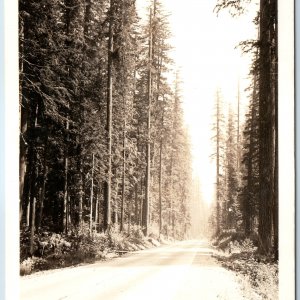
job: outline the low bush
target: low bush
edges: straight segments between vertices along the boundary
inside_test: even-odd
[[[113,250],[125,250],[125,246],[124,242],[126,238],[126,236],[122,233],[119,231],[117,227],[112,227],[110,231],[108,232],[107,237],[109,244],[109,248]]]
[[[221,262],[223,266],[235,272],[240,275],[242,285],[244,285],[244,290],[249,290],[249,283],[253,295],[258,295],[259,299],[278,299],[278,267],[277,262],[275,262],[270,258],[262,256],[257,253],[257,245],[249,238],[241,240],[230,240],[226,243],[226,247],[222,248],[223,252],[219,252],[215,257]],[[223,243],[219,241],[219,245]]]
[[[133,238],[137,239],[138,240],[142,240],[144,237],[144,233],[143,235],[142,229],[141,227],[137,225],[133,225],[132,227],[131,225],[130,232],[130,237]]]
[[[26,275],[30,274],[33,270],[45,270],[49,268],[49,264],[46,259],[37,257],[29,257],[20,264],[20,275]]]
[[[250,254],[246,255],[244,251],[244,253],[232,255],[230,257],[218,256],[219,261],[221,261],[222,265],[227,268],[237,273],[242,276],[242,282],[250,283],[250,286],[253,290],[253,292],[261,297],[261,299],[267,299],[269,300],[278,299],[278,265],[274,263],[258,261],[256,257]]]
[[[130,234],[120,232],[118,226],[114,226],[106,233],[100,233],[94,232],[91,236],[87,227],[80,231],[73,230],[68,234],[60,234],[47,231],[42,232],[34,236],[34,253],[32,257],[29,254],[29,249],[30,233],[25,231],[21,233],[20,254],[20,274],[25,275],[42,270],[58,268],[85,263],[93,262],[98,259],[105,259],[116,256],[113,253],[121,254],[125,252],[141,250],[147,248],[160,245],[153,235],[147,238],[144,236],[140,226],[132,226],[130,229]]]
[[[244,291],[252,295],[257,295],[253,298],[251,295],[251,299],[278,299],[278,265],[272,258],[259,255],[257,251],[258,247],[258,237],[254,235],[247,239],[242,232],[237,232],[234,230],[229,230],[221,232],[211,243],[220,251],[214,256],[221,262],[223,266],[237,273],[240,277],[241,283],[244,287]]]

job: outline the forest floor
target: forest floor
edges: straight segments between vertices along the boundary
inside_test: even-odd
[[[223,267],[213,255],[215,251],[206,241],[184,241],[145,250],[136,251],[108,261],[102,261],[87,265],[43,272],[21,277],[20,281],[21,295],[20,299],[25,300],[44,299],[42,300],[69,299],[78,300],[84,299],[88,300],[97,299],[118,299],[122,300],[147,299],[179,300],[184,299],[194,300],[203,299],[208,300],[221,299],[225,300],[240,299],[263,299],[248,286],[246,292],[239,274]]]
[[[222,241],[218,243],[219,247],[215,247],[215,251],[213,257],[217,259],[220,264],[225,268],[229,270],[234,271],[242,288],[244,297],[247,299],[261,299],[274,300],[278,299],[278,262],[258,254],[255,247],[250,239],[246,239],[239,242],[237,240],[228,242],[230,243]]]
[[[29,232],[24,232],[21,234],[20,249],[20,275],[28,275],[36,272],[73,266],[107,260],[113,258],[132,252],[147,249],[174,242],[174,239],[162,236],[156,236],[151,234],[145,238],[139,226],[131,228],[130,233],[120,232],[118,227],[113,227],[108,233],[94,233],[90,235],[87,230],[77,233],[60,234],[51,232],[44,231],[39,234],[34,234],[33,255],[29,255],[30,243]]]

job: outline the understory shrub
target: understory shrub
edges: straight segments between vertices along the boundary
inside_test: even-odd
[[[278,264],[273,262],[269,262],[261,260],[259,262],[258,258],[250,254],[247,256],[242,253],[240,254],[234,254],[229,257],[223,256],[217,256],[218,260],[221,261],[222,265],[227,268],[239,274],[244,280],[241,281],[245,282],[250,283],[250,287],[253,289],[254,293],[258,295],[263,299],[271,300],[278,299]]]
[[[225,267],[235,272],[241,276],[240,278],[245,291],[249,290],[249,284],[253,295],[258,295],[252,299],[267,299],[269,300],[278,299],[278,266],[277,262],[273,260],[273,257],[266,257],[258,254],[257,250],[258,248],[258,237],[254,235],[247,237],[241,232],[237,232],[234,230],[228,230],[220,233],[211,243],[220,251],[215,256],[222,264]]]
[[[40,270],[46,270],[49,266],[49,264],[46,259],[42,258],[34,257],[30,257],[26,259],[20,264],[20,275],[27,275],[31,273],[32,271],[37,269]]]
[[[212,241],[212,245],[216,247],[218,249],[227,252],[231,253],[250,252],[252,253],[257,250],[258,243],[258,239],[256,235],[251,235],[250,237],[246,237],[244,233],[233,229],[229,230],[223,230],[219,235],[214,237]]]
[[[34,252],[32,258],[29,254],[30,240],[30,233],[27,231],[21,232],[20,253],[20,275],[26,275],[36,271],[65,267],[82,263],[92,262],[98,259],[106,259],[114,253],[121,254],[131,251],[135,251],[159,245],[159,242],[153,237],[145,237],[140,226],[133,226],[129,229],[131,234],[120,232],[118,226],[112,226],[110,230],[106,233],[100,233],[94,232],[91,236],[87,226],[83,226],[83,230],[72,230],[67,234],[59,233],[55,233],[47,231],[35,234],[34,239]]]

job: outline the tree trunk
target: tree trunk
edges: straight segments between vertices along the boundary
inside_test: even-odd
[[[146,161],[146,179],[145,196],[145,200],[143,204],[143,215],[142,220],[143,232],[146,237],[148,235],[149,217],[150,192],[151,172],[150,173],[151,165],[151,110],[152,88],[152,70],[151,72],[152,61],[152,8],[150,8],[149,34],[149,56],[148,60],[149,64],[148,71],[148,101],[147,124],[147,138]]]
[[[94,154],[92,154],[92,166],[91,177],[91,181],[90,198],[90,222],[89,227],[90,235],[92,235],[93,219],[93,197],[94,181]]]
[[[19,103],[20,125],[20,133],[19,146],[20,150],[19,163],[19,221],[21,226],[23,214],[23,194],[25,178],[26,170],[26,154],[27,144],[25,138],[25,134],[27,129],[28,115],[28,108],[23,93],[26,91],[23,89],[24,85],[24,59],[23,61],[24,53],[24,44],[25,38],[24,40],[25,32],[24,34],[26,23],[22,18],[19,18],[19,78]]]
[[[138,195],[138,183],[135,183],[135,224],[138,225],[139,225],[139,210]]]
[[[130,192],[128,207],[128,235],[130,235],[131,227],[131,216],[133,215],[132,212],[132,195]]]
[[[161,129],[160,147],[159,152],[159,236],[162,232],[163,225],[162,208],[163,210],[162,203],[162,184],[163,170],[162,166],[163,162],[162,160],[163,154],[163,139],[164,117],[164,98],[163,100],[162,110]]]
[[[109,32],[108,47],[108,60],[107,95],[107,121],[106,125],[107,135],[107,176],[105,186],[104,201],[105,201],[104,224],[104,231],[109,230],[111,223],[111,183],[112,161],[112,114],[113,100],[112,96],[113,90],[112,74],[113,68],[113,61],[112,57],[114,48],[113,45],[113,31],[114,23],[113,25],[114,15],[114,0],[110,0]]]
[[[253,209],[251,209],[251,202],[253,195],[254,191],[253,168],[254,144],[255,119],[256,107],[255,109],[256,101],[255,102],[257,87],[256,83],[257,81],[256,75],[254,75],[253,86],[252,100],[251,115],[250,136],[249,145],[249,149],[247,167],[247,197],[244,197],[243,210],[244,231],[246,236],[249,237],[252,230],[251,225],[252,224],[251,220],[253,216]]]
[[[275,260],[278,260],[278,212],[278,153],[278,18],[277,1],[271,1],[271,7],[272,15],[274,19],[273,24],[274,22],[275,28],[272,32],[275,46],[274,53],[272,58],[273,68],[273,85],[272,89],[274,102],[274,114],[273,118],[274,126],[274,142],[275,146],[274,153],[274,177],[273,208],[272,213],[273,223],[274,245],[274,252]]]
[[[37,198],[33,197],[32,206],[31,219],[31,223],[30,240],[30,248],[29,252],[32,257],[34,253],[34,243],[35,225],[35,219],[36,203],[36,199]]]
[[[74,64],[74,59],[76,59],[78,48],[76,50],[76,39],[85,39],[86,32],[83,31],[86,29],[84,22],[83,13],[86,14],[80,1],[68,0],[64,0],[65,10],[65,20],[66,48],[72,50],[72,51],[68,53],[67,62],[70,66],[68,69],[68,76],[66,84],[72,92],[73,98],[71,103],[70,101],[70,112],[74,113],[73,117],[69,115],[65,116],[71,120],[75,117],[76,119],[74,127],[75,127],[76,133],[75,139],[77,148],[76,151],[77,174],[76,178],[77,180],[76,185],[78,189],[78,197],[77,199],[79,208],[78,211],[78,225],[79,230],[82,230],[83,199],[84,191],[83,184],[82,149],[82,131],[84,115],[83,94],[84,87],[80,85],[70,85],[69,80],[71,78],[70,82],[77,80],[78,72],[83,73],[84,71],[82,64]],[[63,202],[62,212],[63,216],[62,225],[62,230],[64,230],[64,225],[67,219],[66,212],[67,203],[66,202],[68,198],[67,192],[68,186],[64,191],[65,195]]]
[[[48,172],[48,168],[46,164],[46,156],[45,156],[44,160],[43,173],[43,179],[42,186],[40,190],[39,201],[39,211],[37,228],[39,229],[41,227],[42,223],[43,214],[44,204],[45,195],[46,187],[46,181]],[[45,155],[47,154],[43,154]]]
[[[30,103],[28,103],[29,95],[28,89],[26,86],[25,78],[24,74],[29,74],[29,62],[23,58],[30,52],[27,46],[26,40],[30,38],[29,35],[30,23],[25,16],[25,18],[20,19],[19,28],[20,41],[19,48],[19,94],[20,92],[19,99],[20,127],[20,131],[19,146],[20,150],[19,159],[19,206],[20,204],[19,213],[19,220],[21,225],[23,217],[23,208],[28,209],[29,177],[27,165],[28,162],[26,158],[29,145],[28,134],[29,136],[28,127],[30,119]],[[26,184],[26,178],[27,180],[27,187]]]
[[[172,227],[173,203],[173,140],[175,139],[172,139],[171,150],[171,154],[170,171],[170,182],[169,199],[169,209],[168,224],[168,228],[170,228],[170,229],[168,233],[169,235]],[[173,231],[171,235],[172,237],[173,235]]]
[[[139,223],[142,227],[143,225],[143,210],[145,199],[143,192],[145,185],[145,178],[141,177],[141,193],[140,206],[140,210],[139,217],[140,215],[139,221]]]
[[[84,22],[84,37],[86,42],[86,38],[89,32],[89,26],[91,19],[90,21],[91,17],[91,0],[85,0],[85,5]]]
[[[82,171],[83,173],[82,166],[81,157],[79,157],[78,160],[77,165],[78,163],[78,171],[77,171],[79,175],[78,187],[79,189],[78,193],[79,199],[79,205],[78,220],[78,224],[80,231],[83,229],[83,218],[82,220],[83,214],[83,194],[84,196],[83,186]]]
[[[95,229],[97,232],[98,228],[97,224],[101,223],[99,221],[99,202],[98,193],[96,193],[96,197],[95,210],[95,218],[94,216],[95,224]]]
[[[123,135],[123,161],[122,188],[121,210],[121,214],[120,231],[122,232],[124,228],[124,215],[125,197],[125,186],[126,168],[126,112],[125,99],[124,101],[124,116]]]
[[[238,81],[238,94],[237,101],[238,99],[237,108],[237,149],[236,147],[237,152],[235,153],[237,153],[236,157],[237,157],[236,165],[237,175],[238,182],[239,184],[240,172],[240,159],[241,161],[240,152],[241,152],[240,149],[240,84]]]
[[[67,210],[68,202],[68,174],[69,162],[68,155],[69,140],[68,136],[69,128],[69,121],[67,117],[66,126],[67,136],[66,141],[64,157],[64,214],[63,218],[64,222],[63,227],[63,231],[66,233],[68,233],[68,208]]]
[[[159,162],[159,235],[161,235],[162,231],[162,159],[163,145],[163,141],[161,137],[160,144]]]
[[[250,147],[248,155],[249,155],[248,159],[247,168],[247,176],[248,180],[247,185],[247,197],[244,197],[243,214],[244,228],[245,234],[248,238],[249,237],[251,232],[251,220],[252,216],[251,209],[251,200],[253,196],[253,191],[254,187],[253,182],[253,170],[252,166],[253,154],[253,125],[254,121],[255,120],[251,119],[251,124],[250,143]],[[252,107],[252,115],[254,118],[253,110],[254,112],[254,107]]]
[[[260,0],[260,57],[259,61],[260,67],[259,96],[259,150],[259,177],[260,187],[259,192],[260,196],[259,219],[259,226],[258,231],[261,241],[260,248],[260,252],[267,254],[269,254],[272,248],[272,207],[274,183],[274,166],[272,158],[273,157],[274,147],[272,113],[273,112],[271,92],[271,58],[269,34],[270,28],[270,6],[268,0]]]
[[[103,227],[103,225],[102,221],[103,221],[101,217],[101,197],[100,199],[101,191],[102,193],[100,186],[99,188],[99,192],[97,193],[98,205],[98,230],[100,233]]]
[[[31,209],[30,205],[30,201],[28,201],[26,208],[26,227],[29,228],[30,224],[30,213]]]
[[[19,144],[20,148],[19,171],[19,203],[20,207],[19,216],[19,222],[22,222],[23,208],[23,195],[25,179],[26,169],[26,158],[27,144],[24,137],[27,130],[27,124],[28,114],[27,109],[25,104],[21,105],[21,115],[20,136],[20,140]]]
[[[219,92],[217,92],[217,150],[216,148],[217,151],[216,156],[217,154],[216,163],[216,177],[217,181],[216,188],[216,234],[218,235],[220,232],[220,187],[220,170],[219,172],[220,164],[220,116],[220,99]]]
[[[31,208],[31,212],[32,213],[28,212],[29,218],[29,226],[32,227],[32,222],[33,222],[32,218],[33,214],[32,211],[36,209],[33,205],[33,202],[36,201],[37,195],[37,188],[38,166],[37,162],[36,143],[36,133],[37,119],[38,105],[34,101],[31,104],[31,110],[29,127],[28,129],[29,133],[29,137],[28,158],[28,164],[29,168],[28,169],[29,173],[27,178],[28,180],[28,186],[29,190],[27,202],[31,204],[26,207]],[[34,215],[35,217],[35,210]]]

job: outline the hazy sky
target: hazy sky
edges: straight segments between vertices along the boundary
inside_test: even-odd
[[[214,105],[216,89],[220,87],[225,102],[234,104],[232,108],[236,109],[238,82],[240,81],[241,91],[248,85],[247,79],[249,71],[249,57],[242,55],[240,50],[235,48],[241,40],[256,39],[257,31],[252,21],[257,7],[253,3],[248,13],[242,17],[232,18],[226,10],[218,15],[213,12],[216,0],[160,0],[167,12],[171,13],[169,20],[173,36],[170,41],[174,48],[173,56],[177,65],[181,70],[183,102],[186,122],[191,136],[193,153],[193,166],[195,174],[199,175],[203,196],[207,202],[213,201],[214,194],[215,172],[215,163],[209,156],[214,152],[211,139],[213,135],[211,128],[213,123]],[[137,0],[139,12],[145,12],[145,8],[150,2],[145,0]],[[241,102],[247,104],[247,99],[242,92],[241,97]]]

